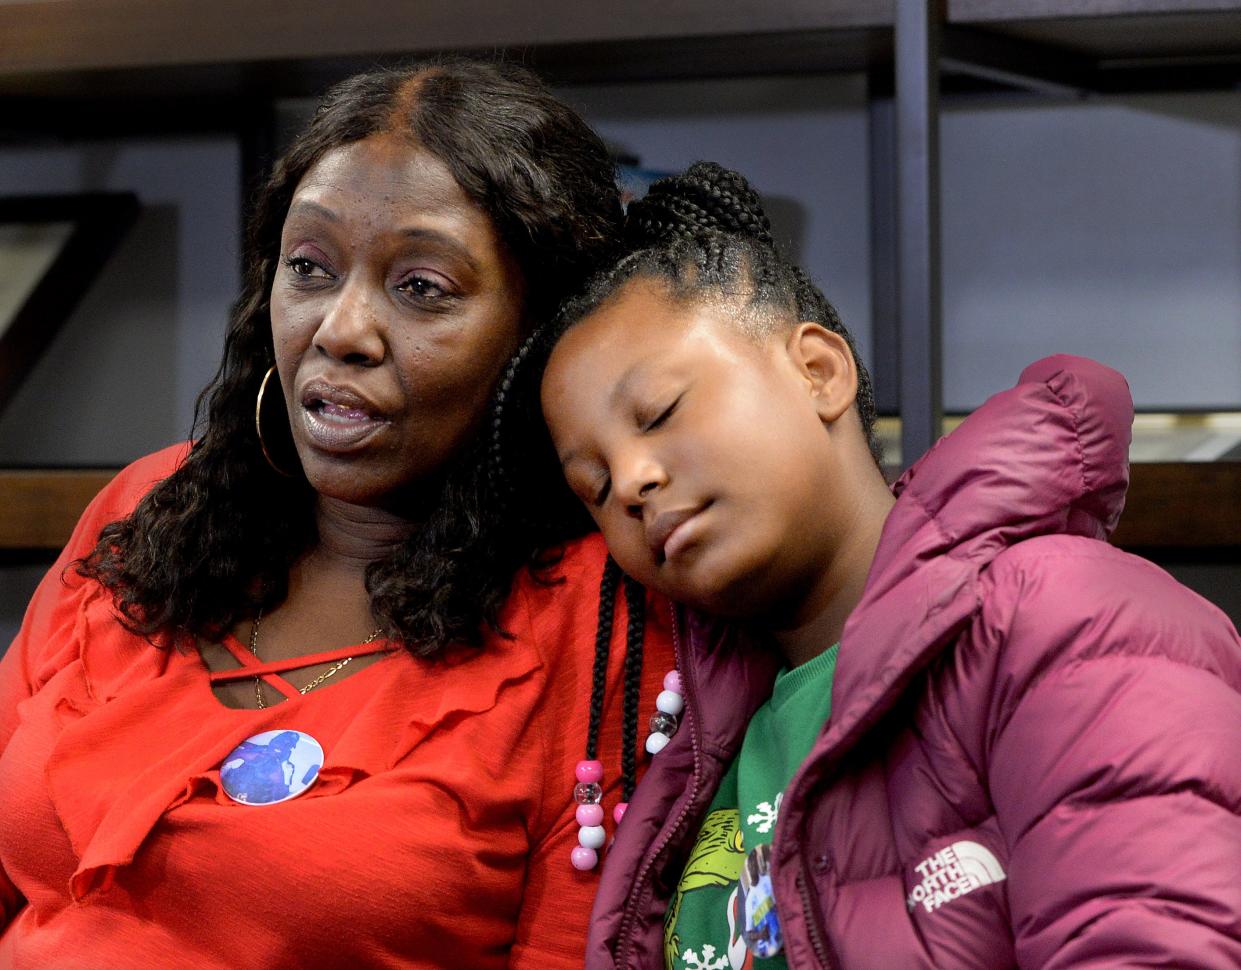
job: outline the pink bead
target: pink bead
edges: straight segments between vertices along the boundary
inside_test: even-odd
[[[579,846],[572,850],[571,855],[571,862],[574,868],[583,871],[592,869],[598,864],[598,855],[595,849]]]
[[[602,806],[598,804],[580,804],[576,810],[576,819],[579,825],[585,827],[601,826],[604,816],[604,812]]]
[[[628,808],[628,803],[622,802],[616,805],[613,812],[614,821],[619,824],[624,816]]]
[[[578,762],[575,768],[575,774],[577,781],[585,783],[592,783],[601,781],[603,774],[603,766],[601,761],[595,760],[583,760]]]
[[[684,694],[681,677],[678,671],[674,669],[667,673],[663,681],[663,688],[670,691],[680,694]]]

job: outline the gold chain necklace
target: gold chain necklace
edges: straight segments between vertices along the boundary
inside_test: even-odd
[[[335,664],[325,672],[303,687],[299,688],[300,695],[304,695],[319,686],[350,663],[354,657],[348,656]],[[258,659],[257,647],[262,611],[259,610],[253,623],[250,637],[249,646],[253,655]],[[266,708],[261,676],[255,675],[254,679],[255,697],[258,710]],[[378,628],[359,645],[366,645],[371,643],[379,637],[382,632],[382,628]]]

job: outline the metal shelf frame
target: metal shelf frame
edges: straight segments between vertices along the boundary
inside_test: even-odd
[[[941,427],[941,261],[938,127],[941,93],[983,90],[1079,97],[1101,92],[1234,86],[1241,81],[1241,0],[832,0],[744,0],[722,5],[712,0],[629,0],[623,9],[599,0],[547,0],[534,16],[522,5],[494,5],[485,0],[421,0],[410,17],[393,19],[389,0],[357,0],[345,6],[325,0],[217,0],[207,6],[193,0],[13,0],[0,6],[0,142],[71,135],[83,137],[177,130],[220,130],[238,133],[243,147],[243,180],[251,186],[270,161],[276,141],[274,104],[278,98],[309,94],[361,68],[431,52],[497,53],[526,63],[556,83],[863,71],[870,78],[873,364],[882,410],[902,413],[902,454],[915,457],[932,444]]]

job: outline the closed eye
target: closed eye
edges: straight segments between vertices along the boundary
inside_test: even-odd
[[[601,465],[594,465],[588,470],[581,467],[575,459],[571,466],[564,469],[567,482],[574,495],[585,505],[592,509],[601,507],[611,493],[611,478],[606,468]]]
[[[645,424],[642,429],[645,433],[657,429],[671,417],[680,402],[683,395],[679,395],[676,399],[653,419]]]

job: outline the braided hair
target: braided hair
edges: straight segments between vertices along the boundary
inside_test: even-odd
[[[503,376],[492,423],[489,462],[492,484],[509,509],[510,522],[554,542],[588,531],[591,521],[565,485],[541,415],[538,386],[554,345],[568,329],[598,309],[631,280],[648,279],[662,284],[673,301],[721,301],[737,314],[739,327],[758,340],[793,322],[816,322],[844,338],[858,371],[857,411],[873,457],[880,464],[883,454],[875,431],[876,411],[872,381],[839,314],[805,272],[780,253],[759,196],[742,175],[712,162],[697,162],[682,174],[657,180],[644,198],[629,205],[624,228],[625,256],[590,279],[580,292],[565,302],[552,322],[526,340]]]
[[[837,312],[807,275],[779,252],[759,196],[742,176],[713,163],[699,162],[683,174],[657,181],[644,199],[629,206],[623,236],[625,255],[590,279],[579,293],[569,299],[551,322],[524,342],[499,382],[490,431],[488,467],[491,488],[502,504],[509,529],[527,544],[549,548],[595,527],[583,507],[569,492],[541,415],[538,387],[553,348],[563,333],[615,296],[628,283],[639,278],[659,282],[674,301],[723,303],[744,331],[756,341],[798,321],[816,322],[844,338],[858,370],[857,411],[876,463],[881,456],[874,431],[875,407],[870,375],[858,359],[854,341]],[[621,760],[622,800],[627,802],[633,793],[637,769],[637,711],[643,659],[644,591],[608,557],[601,579],[586,758],[597,758],[617,588],[623,588],[628,619],[625,641]]]
[[[585,757],[589,760],[596,760],[602,723],[607,671],[613,633],[617,586],[623,585],[627,615],[625,650],[623,669],[622,733],[621,758],[622,801],[628,803],[636,786],[637,767],[638,707],[642,673],[645,626],[645,592],[642,586],[622,573],[615,561],[609,556],[605,561],[600,588]]]

